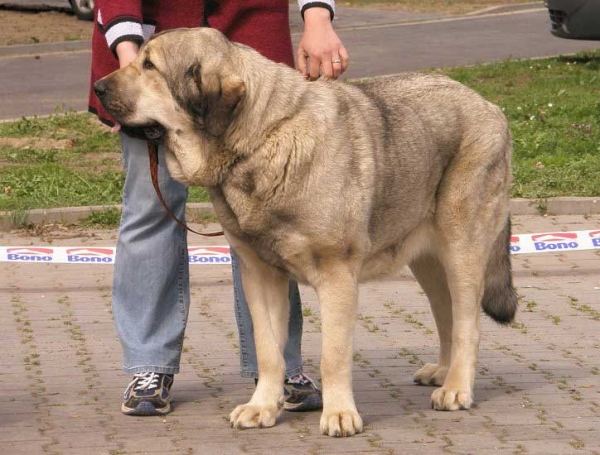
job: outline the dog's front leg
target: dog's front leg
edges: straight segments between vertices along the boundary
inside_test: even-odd
[[[352,387],[352,377],[353,337],[358,308],[358,287],[356,274],[349,270],[346,263],[339,266],[328,267],[328,271],[320,274],[319,282],[315,287],[320,301],[322,320],[322,353],[321,368],[323,391],[323,411],[320,422],[320,433],[331,436],[349,436],[362,432],[363,424],[355,405]]]
[[[285,371],[283,352],[286,343],[289,314],[288,289],[289,277],[281,271],[262,262],[255,253],[246,247],[236,248],[240,261],[243,288],[252,318],[254,330],[254,336],[257,354],[259,379],[257,386],[251,400],[246,404],[237,406],[229,416],[233,427],[240,428],[267,427],[274,426],[283,406],[283,386]]]

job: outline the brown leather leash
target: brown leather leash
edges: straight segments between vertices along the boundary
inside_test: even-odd
[[[158,153],[158,144],[157,140],[161,135],[161,130],[150,126],[149,128],[145,128],[144,133],[147,139],[151,179],[154,188],[163,207],[169,216],[181,227],[193,233],[207,237],[214,237],[224,235],[223,231],[207,233],[198,232],[190,228],[173,214],[166,203],[159,187],[158,178],[158,166],[159,162]],[[205,6],[201,26],[204,27],[210,27],[207,18],[219,8],[219,0],[205,0]]]
[[[150,169],[150,173],[153,186],[163,207],[169,216],[181,227],[191,232],[202,236],[211,237],[220,236],[224,234],[223,231],[207,233],[198,232],[190,228],[176,217],[169,208],[164,199],[159,187],[158,178],[158,166],[159,162],[158,153],[158,146],[156,141],[152,140],[147,140]]]

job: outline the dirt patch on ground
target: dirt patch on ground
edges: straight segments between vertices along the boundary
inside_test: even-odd
[[[45,224],[40,224],[32,225],[22,228],[11,230],[10,233],[18,237],[41,241],[50,245],[55,241],[71,239],[110,240],[115,241],[116,232],[114,228],[106,229],[99,229],[87,227],[82,227],[75,225],[67,225],[59,223],[49,223]]]
[[[121,163],[122,156],[120,152],[94,152],[92,153],[87,153],[83,155],[83,160],[94,160],[110,162],[114,161],[120,165]]]
[[[26,149],[28,148],[39,149],[65,149],[73,147],[73,140],[69,139],[65,140],[58,140],[47,138],[43,138],[21,137],[17,138],[7,137],[0,137],[0,147],[10,147]]]
[[[93,27],[92,22],[80,21],[74,16],[66,13],[56,12],[21,12],[0,10],[0,46],[5,45],[29,44],[87,40],[91,40]]]
[[[70,169],[75,170],[92,171],[96,172],[113,171],[118,172],[123,171],[122,156],[121,152],[94,152],[84,154],[81,160],[81,162],[86,164],[74,164],[69,166]]]

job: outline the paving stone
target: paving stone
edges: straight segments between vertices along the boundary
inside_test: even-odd
[[[132,418],[120,414],[120,397],[131,376],[120,371],[121,353],[110,310],[111,267],[0,263],[0,327],[0,343],[11,348],[0,350],[0,440],[10,442],[11,453],[113,454],[157,453],[229,454],[265,452],[299,454],[313,453],[440,454],[551,454],[600,453],[600,387],[600,323],[590,310],[600,311],[600,263],[597,252],[513,256],[515,282],[522,301],[516,324],[501,328],[487,318],[482,318],[482,337],[475,389],[476,405],[469,411],[447,413],[430,410],[430,396],[435,388],[414,385],[411,377],[423,362],[435,362],[438,348],[435,326],[426,299],[408,271],[398,279],[368,284],[361,287],[360,313],[355,340],[354,384],[357,405],[365,420],[365,432],[352,438],[334,439],[319,435],[319,413],[284,413],[275,428],[243,431],[232,429],[225,419],[234,407],[249,400],[254,388],[253,380],[239,377],[236,326],[233,312],[230,270],[225,266],[192,266],[192,303],[181,369],[173,388],[174,412],[165,418]],[[515,232],[549,232],[559,229],[600,229],[600,216],[515,217]],[[308,372],[317,380],[320,350],[319,309],[315,291],[302,287],[301,295],[312,316],[306,317],[303,350]],[[0,245],[25,244],[21,233],[0,233]],[[105,245],[114,243],[114,231],[100,231],[91,244]],[[78,239],[55,239],[54,245],[72,244]],[[42,244],[40,238],[27,238],[27,243]],[[190,244],[211,242],[192,238]]]

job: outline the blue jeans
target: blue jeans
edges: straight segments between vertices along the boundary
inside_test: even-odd
[[[146,141],[132,138],[120,133],[126,178],[123,193],[123,206],[115,259],[112,302],[114,319],[123,351],[123,370],[129,373],[150,371],[171,374],[178,373],[190,303],[187,233],[167,215],[160,203],[151,182]],[[257,365],[251,318],[242,287],[237,257],[232,253],[236,317],[239,332],[242,376],[257,377]],[[301,303],[296,283],[290,282],[290,332],[285,354],[289,377],[302,371],[301,352],[302,320]],[[170,178],[165,163],[163,147],[159,151],[159,182],[162,194],[173,213],[181,220],[185,220],[185,207],[188,193],[187,188]]]
[[[252,320],[243,289],[239,261],[233,248],[231,252],[235,307],[235,312],[238,328],[240,344],[240,361],[241,377],[247,377],[258,378],[257,359],[254,341]],[[301,343],[303,320],[301,302],[297,282],[290,280],[289,289],[290,314],[288,324],[288,339],[284,351],[284,356],[286,363],[286,377],[290,378],[302,372]]]

